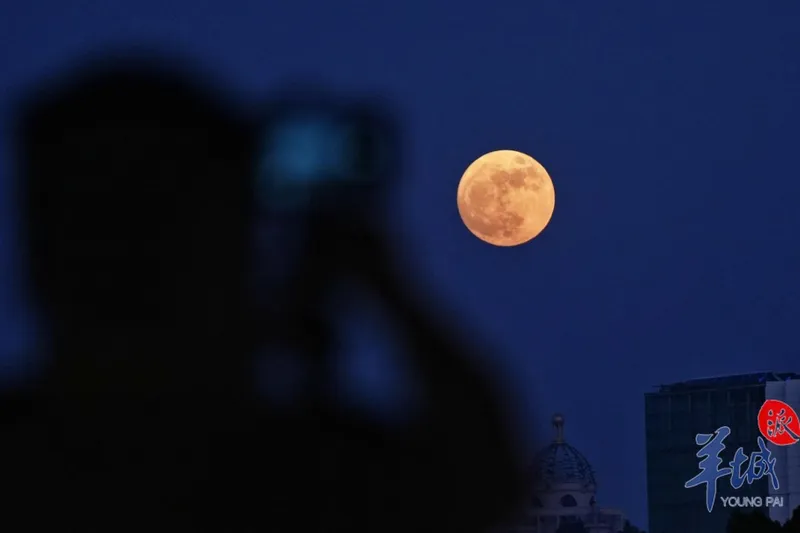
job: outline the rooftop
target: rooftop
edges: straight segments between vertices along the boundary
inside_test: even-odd
[[[663,393],[699,390],[760,385],[768,382],[785,381],[800,379],[800,374],[792,372],[760,372],[754,373],[708,377],[695,379],[669,384],[663,384],[656,387],[658,389],[656,393]]]
[[[566,443],[564,436],[564,416],[560,414],[555,414],[552,419],[552,424],[555,431],[555,438],[551,444],[540,451],[537,455],[532,468],[532,473],[536,483],[541,483],[545,490],[557,489],[565,484],[571,484],[576,483],[587,489],[595,490],[596,482],[593,470],[589,462],[577,449]]]

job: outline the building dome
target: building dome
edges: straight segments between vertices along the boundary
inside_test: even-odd
[[[595,490],[596,484],[593,469],[585,457],[576,449],[564,441],[564,417],[557,413],[553,418],[553,426],[556,432],[556,436],[553,442],[538,453],[534,463],[534,471],[536,482],[546,488],[556,488],[567,485],[578,485],[585,490]]]

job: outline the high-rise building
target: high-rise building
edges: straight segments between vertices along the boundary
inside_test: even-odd
[[[771,519],[784,523],[791,517],[793,510],[800,506],[800,443],[794,445],[781,447],[770,445],[771,450],[776,460],[776,472],[781,484],[778,490],[770,489],[770,495],[782,497],[783,507],[772,507],[768,510]],[[766,398],[779,400],[793,407],[796,411],[800,410],[800,379],[793,379],[767,382],[766,387]]]
[[[733,496],[759,496],[765,499],[770,493],[770,484],[767,476],[735,491],[725,478],[718,482],[717,497],[711,512],[707,511],[705,487],[685,488],[685,483],[700,472],[697,454],[700,448],[694,441],[698,433],[712,433],[722,426],[728,426],[732,432],[725,442],[726,448],[721,457],[725,463],[731,461],[736,450],[741,446],[748,455],[757,449],[758,426],[757,417],[760,407],[768,397],[767,386],[800,379],[800,373],[756,373],[740,375],[697,379],[658,387],[658,391],[645,394],[647,474],[649,533],[725,533],[727,521],[735,509],[723,506],[718,497]],[[777,474],[782,487],[791,483],[785,478],[784,461],[778,457]]]

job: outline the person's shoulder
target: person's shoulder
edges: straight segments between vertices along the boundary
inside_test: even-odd
[[[23,425],[34,420],[43,412],[46,403],[44,395],[39,387],[32,385],[0,388],[0,425],[6,429],[12,426]]]
[[[19,515],[19,519],[39,521],[45,519],[37,515],[35,505],[44,505],[57,501],[50,496],[60,485],[60,478],[55,467],[60,456],[52,453],[52,436],[47,421],[48,403],[38,389],[27,388],[0,388],[0,469],[3,473],[4,484],[13,488],[2,510],[14,519]],[[47,479],[49,484],[41,485],[41,479]]]

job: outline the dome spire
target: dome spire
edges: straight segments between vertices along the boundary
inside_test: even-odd
[[[552,416],[552,424],[556,432],[555,443],[564,443],[564,416],[558,413]]]

